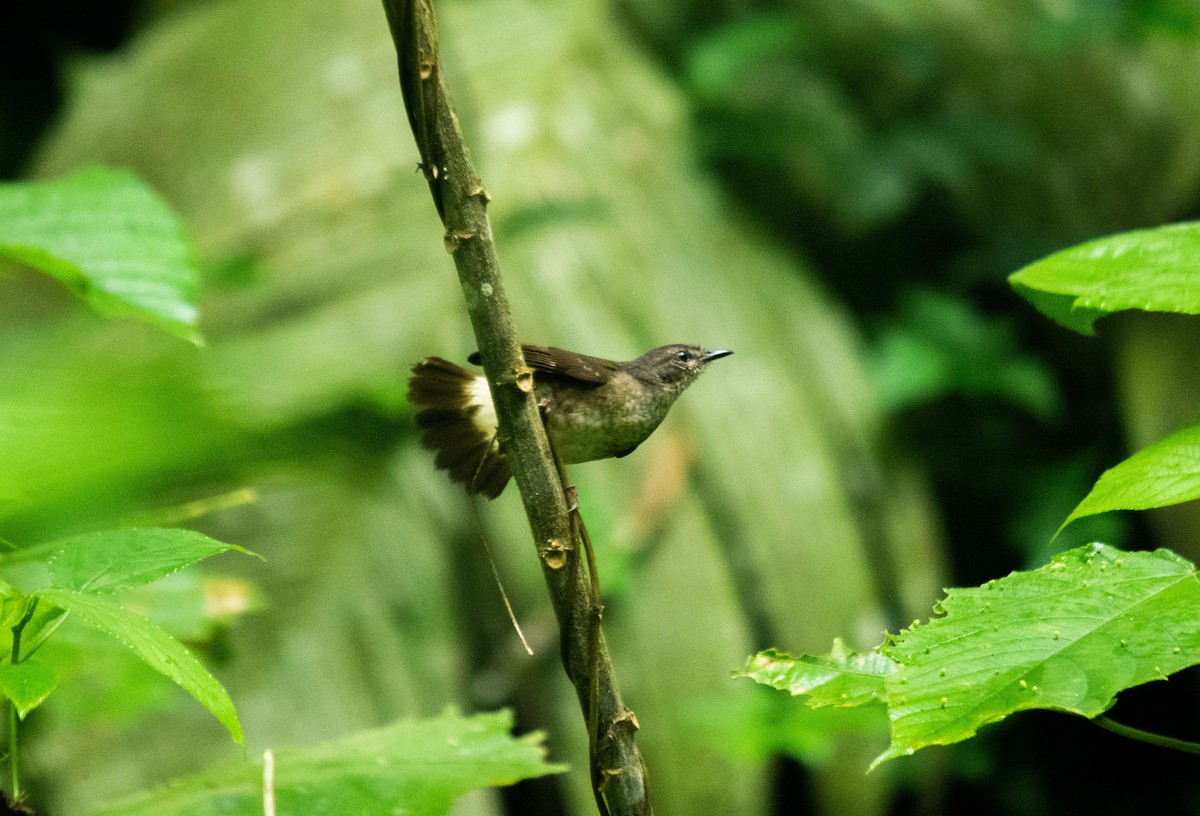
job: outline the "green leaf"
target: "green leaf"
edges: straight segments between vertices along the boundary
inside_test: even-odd
[[[23,720],[28,712],[40,705],[56,687],[58,680],[56,672],[50,667],[34,659],[30,659],[17,664],[0,664],[0,692],[16,706],[19,717]]]
[[[249,553],[242,548],[215,540],[197,532],[187,530],[150,528],[109,530],[85,534],[53,543],[54,553],[48,562],[53,585],[60,588],[91,592],[112,591],[149,583],[213,555],[232,550]]]
[[[1078,518],[1114,510],[1140,510],[1171,505],[1200,498],[1200,424],[1180,430],[1140,451],[1102,474],[1092,489],[1060,526],[1059,531]]]
[[[1010,276],[1010,284],[1044,314],[1067,327],[1085,334],[1092,334],[1097,319],[1108,314],[1131,309],[1150,311],[1200,314],[1200,277],[1195,273],[1200,264],[1200,222],[1190,222],[1118,234],[1082,244],[1054,254],[1022,269]]]
[[[32,594],[78,617],[86,623],[112,636],[129,648],[151,667],[170,678],[209,710],[228,730],[235,742],[245,744],[240,724],[230,696],[221,685],[182,644],[149,620],[120,606],[108,597],[65,589],[49,588],[36,591]]]
[[[691,732],[720,754],[744,761],[764,761],[781,754],[793,757],[811,765],[844,761],[845,756],[839,753],[851,739],[856,743],[877,744],[876,752],[887,745],[889,725],[885,706],[881,703],[856,707],[829,707],[815,708],[796,704],[791,700],[763,689],[754,689],[763,693],[727,694],[688,705],[687,731],[677,736],[682,739],[691,739]]]
[[[565,767],[545,762],[541,733],[511,738],[512,714],[506,711],[466,717],[451,711],[433,719],[401,722],[316,746],[277,749],[273,753],[273,790],[278,814],[321,814],[325,816],[395,813],[435,816],[447,813],[455,797],[479,787],[501,785],[563,771]],[[108,805],[95,816],[257,816],[263,812],[264,774],[262,761],[225,766],[175,783],[169,787]]]
[[[59,180],[0,184],[0,259],[6,258],[53,275],[100,314],[139,317],[191,342],[198,342],[196,296],[198,273],[179,220],[146,184],[128,172],[91,167]]]
[[[0,580],[0,629],[12,629],[28,613],[29,604],[33,603],[33,599],[6,582]]]
[[[734,673],[737,677],[747,677],[760,684],[787,691],[795,696],[807,696],[811,707],[836,706],[857,706],[886,700],[885,683],[886,676],[900,669],[900,665],[878,652],[856,653],[848,651],[840,638],[835,640],[830,655],[806,655],[794,657],[772,649],[764,651],[750,658],[745,668]]]
[[[850,653],[838,642],[829,656],[792,658],[770,650],[752,658],[742,675],[807,698],[812,707],[886,705],[891,728],[891,744],[871,765],[933,745],[944,745],[967,739],[983,726],[1025,709],[1058,710],[1092,718],[1108,710],[1121,690],[1167,676],[1200,662],[1200,584],[1194,565],[1170,551],[1126,552],[1099,543],[1058,554],[1048,565],[1032,572],[1018,572],[976,588],[950,590],[936,609],[944,616],[912,627],[868,655]]]
[[[954,743],[972,736],[978,728],[1024,709],[1054,709],[1091,718],[1110,708],[1120,690],[1164,677],[1200,662],[1200,586],[1194,566],[1171,551],[1124,552],[1098,543],[1059,554],[1050,564],[1032,572],[1016,573],[978,588],[950,590],[937,609],[945,616],[903,631],[883,652],[904,666],[885,678],[892,733],[892,744],[874,763],[912,753],[923,746]]]

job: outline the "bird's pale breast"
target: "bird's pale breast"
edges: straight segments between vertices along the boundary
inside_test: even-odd
[[[557,453],[564,463],[576,463],[623,455],[633,450],[661,423],[675,398],[673,394],[651,395],[644,385],[622,371],[605,384],[592,388],[564,387],[543,383],[538,386],[538,397],[546,401],[546,419]]]

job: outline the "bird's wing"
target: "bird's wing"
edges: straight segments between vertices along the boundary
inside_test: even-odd
[[[551,347],[523,345],[522,349],[527,364],[536,371],[572,379],[584,383],[598,385],[606,383],[620,370],[618,364],[613,361]]]
[[[618,364],[609,360],[568,351],[557,348],[523,344],[522,349],[526,363],[536,372],[573,380],[581,384],[601,385],[607,382],[620,370]],[[477,365],[481,362],[479,352],[475,352],[468,358],[471,363]]]

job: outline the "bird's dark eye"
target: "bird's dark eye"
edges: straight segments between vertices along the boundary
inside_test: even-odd
[[[675,353],[676,358],[681,361],[688,361],[690,354],[685,350],[681,350]]]

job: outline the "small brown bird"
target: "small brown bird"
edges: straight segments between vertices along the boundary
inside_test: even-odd
[[[526,363],[534,372],[535,387],[557,455],[567,464],[625,456],[638,447],[663,420],[672,404],[712,361],[732,354],[729,350],[706,351],[697,346],[676,344],[657,348],[632,361],[617,362],[550,347],[522,345]],[[437,452],[435,464],[471,492],[498,497],[512,474],[497,436],[497,419],[486,378],[443,359],[434,356],[415,364],[409,384],[409,401],[422,408],[416,415],[423,446]],[[478,365],[478,351],[468,359]]]

